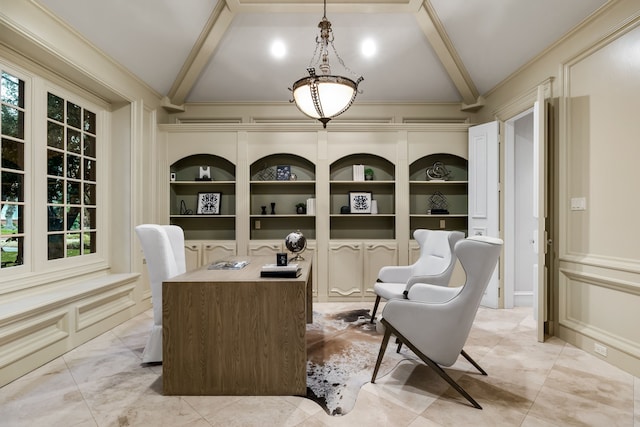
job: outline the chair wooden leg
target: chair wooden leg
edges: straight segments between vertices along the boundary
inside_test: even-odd
[[[381,297],[380,296],[376,296],[376,298],[371,316],[371,318],[370,323],[374,324],[375,317]]]
[[[461,355],[468,361],[483,375],[487,376],[488,375],[466,352],[463,350],[465,349],[461,350]]]
[[[375,383],[375,380],[381,363],[388,344],[389,339],[391,335],[391,329],[387,328],[383,337],[381,344],[379,353],[373,373],[371,383]],[[383,325],[387,326],[388,324],[383,318],[381,321]]]
[[[481,405],[476,401],[454,380],[435,362],[421,352],[409,341],[390,325],[385,319],[382,320],[385,327],[385,337],[389,334],[393,334],[411,349],[416,355],[439,375],[451,386],[470,402],[476,409],[482,409]]]

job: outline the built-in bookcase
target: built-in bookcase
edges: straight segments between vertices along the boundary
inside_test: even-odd
[[[235,165],[220,156],[205,154],[196,154],[176,161],[170,168],[170,175],[166,178],[170,179],[170,222],[183,228],[187,240],[235,240],[236,198]],[[198,207],[199,195],[210,193],[219,194],[219,214],[198,214]],[[200,167],[208,168],[211,180],[200,180]]]

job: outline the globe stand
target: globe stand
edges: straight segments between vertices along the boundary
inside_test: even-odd
[[[304,261],[304,258],[300,255],[302,251],[301,252],[293,253],[291,253],[295,255],[296,256],[292,258],[288,261]]]

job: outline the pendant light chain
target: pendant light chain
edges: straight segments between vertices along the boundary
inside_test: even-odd
[[[360,76],[351,70],[344,62],[338,53],[332,41],[330,44],[336,57],[343,68],[348,71],[351,75],[357,78],[357,83],[358,83],[365,79],[361,76]],[[359,93],[363,93],[360,90]]]

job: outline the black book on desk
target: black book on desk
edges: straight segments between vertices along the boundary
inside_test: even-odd
[[[301,268],[296,264],[290,264],[286,266],[278,266],[274,264],[267,264],[262,267],[261,272],[261,277],[267,277],[290,278],[295,278],[301,276]]]

